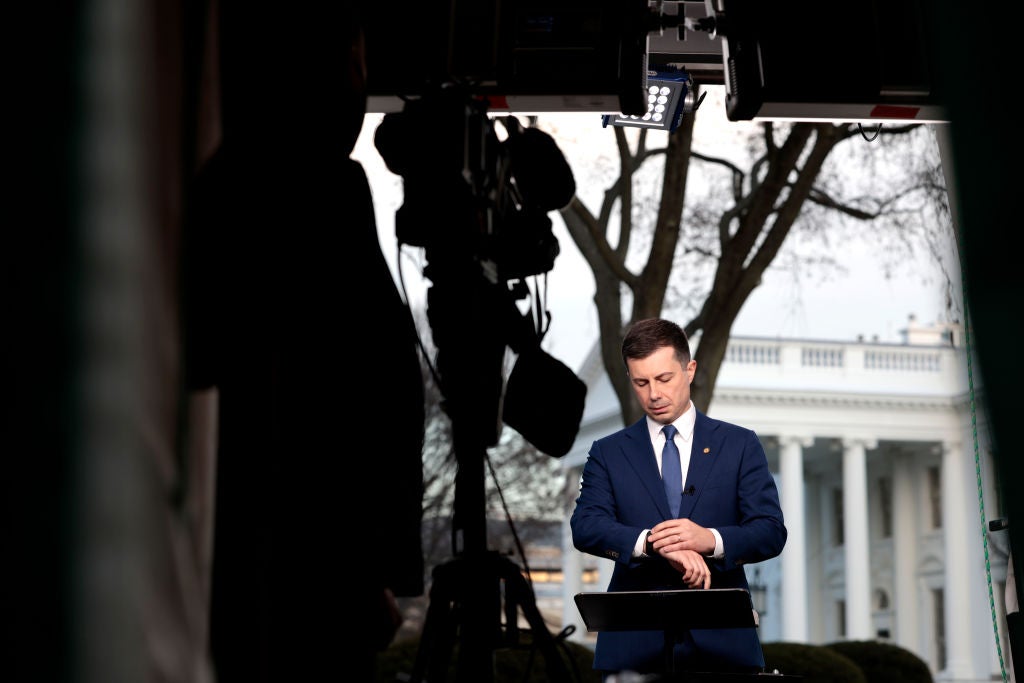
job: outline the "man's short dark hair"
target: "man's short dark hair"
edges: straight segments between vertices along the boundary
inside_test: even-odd
[[[627,329],[623,339],[622,348],[622,357],[625,365],[629,359],[644,359],[659,349],[668,346],[675,348],[675,354],[681,365],[685,366],[691,359],[689,343],[684,330],[674,322],[659,318],[649,318],[635,321]]]

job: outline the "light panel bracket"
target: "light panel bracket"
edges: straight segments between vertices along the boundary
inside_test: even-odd
[[[647,100],[647,112],[641,115],[629,115],[622,113],[602,115],[602,124],[605,128],[609,125],[628,127],[637,127],[674,132],[682,121],[684,115],[695,110],[690,77],[685,70],[670,69],[666,70],[648,70],[645,87]]]

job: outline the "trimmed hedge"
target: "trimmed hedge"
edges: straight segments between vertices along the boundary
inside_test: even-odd
[[[868,679],[853,660],[828,647],[798,643],[775,642],[762,644],[766,665],[766,671],[771,672],[777,670],[780,674],[798,676],[802,677],[802,683],[867,683]]]
[[[524,683],[566,683],[562,681],[552,681],[546,670],[546,660],[542,652],[530,650],[530,633],[521,631],[519,647],[499,648],[494,650],[495,682]],[[419,647],[419,638],[394,643],[378,656],[376,683],[392,683],[403,680],[412,672]],[[593,650],[584,645],[569,641],[562,641],[557,647],[573,683],[601,683],[601,674],[593,669]],[[451,683],[455,681],[458,658],[458,643],[452,653],[445,682],[436,683]]]
[[[890,643],[871,641],[837,641],[825,646],[845,656],[856,663],[870,683],[935,683],[926,662],[910,651]]]
[[[891,644],[872,641],[842,641],[823,645],[780,642],[762,643],[767,671],[801,677],[800,683],[935,683],[926,663],[911,652]],[[520,634],[521,645],[514,648],[497,648],[494,653],[496,683],[566,683],[552,680],[547,674],[545,657],[538,651],[531,651],[529,646],[530,636],[528,631]],[[419,638],[394,643],[378,656],[376,683],[393,683],[407,679],[413,669],[419,646]],[[592,669],[593,651],[585,645],[565,640],[557,646],[568,671],[570,683],[601,683],[600,674]],[[450,659],[447,678],[440,683],[454,683],[459,650],[456,643]]]

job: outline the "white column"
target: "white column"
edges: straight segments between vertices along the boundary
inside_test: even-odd
[[[779,440],[781,448],[780,456],[781,504],[788,534],[785,548],[781,555],[782,571],[782,640],[790,642],[808,642],[808,612],[807,567],[805,489],[802,449],[813,445],[813,439],[808,437],[780,436]]]
[[[893,602],[895,622],[894,635],[896,645],[915,652],[921,652],[919,606],[916,581],[918,557],[917,529],[922,528],[915,503],[914,477],[910,453],[900,451],[893,454],[893,489],[892,494],[894,591]]]
[[[876,448],[876,443],[861,439],[843,439],[843,497],[845,580],[846,592],[846,640],[868,640],[874,637],[871,616],[870,568],[866,458],[866,448]]]
[[[565,487],[563,491],[563,499],[566,505],[566,513],[563,517],[561,539],[562,561],[562,626],[575,625],[576,629],[568,639],[577,642],[582,642],[586,632],[586,628],[576,606],[574,596],[583,589],[583,556],[573,545],[570,519],[579,490],[582,465],[565,469]]]
[[[947,664],[944,677],[956,680],[975,678],[987,667],[973,665],[971,655],[975,638],[981,636],[972,632],[971,605],[986,596],[972,591],[971,559],[976,557],[974,544],[969,542],[969,534],[980,535],[980,514],[975,506],[969,504],[969,495],[977,490],[975,470],[962,465],[966,460],[959,443],[943,442],[942,447],[941,480],[942,518],[945,558],[945,615]]]
[[[567,638],[571,641],[583,642],[586,631],[586,627],[575,604],[574,596],[583,590],[583,555],[573,546],[568,514],[562,520],[562,575],[563,579],[562,594],[562,628],[573,624],[576,630]]]
[[[823,525],[825,524],[823,508],[827,507],[824,501],[824,487],[821,476],[805,472],[807,487],[805,534],[808,558],[818,558],[807,565],[808,583],[804,590],[808,595],[808,644],[822,643],[824,639],[826,611],[825,600],[823,595],[825,582]]]

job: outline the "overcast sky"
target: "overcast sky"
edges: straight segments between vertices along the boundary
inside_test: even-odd
[[[761,286],[749,297],[734,326],[733,335],[854,341],[859,335],[884,342],[898,342],[911,314],[924,324],[947,320],[943,279],[934,257],[925,256],[888,279],[877,262],[878,248],[862,240],[843,246],[843,263],[848,273],[834,275],[831,280],[794,282],[791,274],[768,270]],[[561,251],[549,276],[548,307],[552,314],[551,327],[544,345],[551,354],[576,370],[596,340],[597,328],[592,274],[555,213],[551,216]],[[365,167],[374,195],[381,245],[397,279],[394,212],[402,203],[402,179],[388,171],[372,143],[380,114],[368,115],[354,155]],[[581,172],[593,155],[593,140],[614,135],[610,129],[602,128],[600,113],[559,114],[560,131],[574,130],[571,140],[558,142],[573,168],[579,187]],[[428,281],[421,277],[416,263],[404,258],[403,275],[412,303],[421,306]],[[730,124],[722,111],[716,132],[695,132],[695,141],[699,135],[728,134]],[[702,110],[697,124],[705,120],[715,123],[715,113]],[[711,97],[701,107],[716,106]],[[597,198],[587,204],[596,207]],[[417,249],[405,247],[416,255]]]

